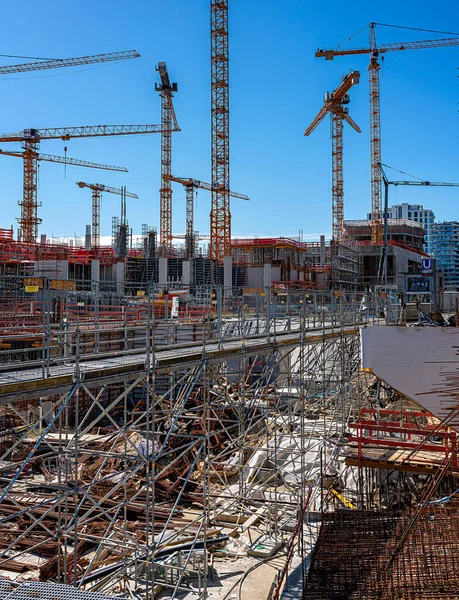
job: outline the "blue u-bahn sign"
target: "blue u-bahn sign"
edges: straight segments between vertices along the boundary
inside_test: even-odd
[[[422,271],[425,272],[432,272],[432,259],[430,258],[422,258]]]

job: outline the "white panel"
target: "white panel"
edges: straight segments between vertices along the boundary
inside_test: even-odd
[[[459,328],[415,327],[374,327],[361,328],[362,366],[372,370],[376,376],[432,413],[443,420],[447,419],[453,427],[459,431],[459,415],[455,415],[453,419],[449,420],[459,406]]]

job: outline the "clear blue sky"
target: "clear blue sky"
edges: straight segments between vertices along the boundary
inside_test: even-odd
[[[339,58],[330,63],[314,57],[316,47],[334,47],[372,21],[447,31],[459,30],[459,5],[451,0],[439,4],[437,11],[428,0],[383,3],[306,0],[230,0],[231,154],[231,188],[251,196],[251,202],[232,201],[233,235],[296,235],[300,227],[308,234],[331,231],[331,147],[329,121],[323,122],[310,138],[302,137],[305,129],[322,105],[323,93],[334,89],[351,68],[361,70],[361,83],[351,91],[350,113],[363,130],[360,135],[345,126],[345,218],[363,218],[370,209],[367,56]],[[14,132],[25,128],[101,124],[160,123],[160,103],[154,84],[158,79],[154,66],[159,61],[166,61],[173,81],[180,85],[175,104],[182,132],[174,136],[173,172],[178,175],[210,181],[210,117],[209,0],[141,0],[129,3],[119,0],[26,2],[5,4],[2,8],[2,53],[46,57],[68,57],[136,48],[142,55],[140,59],[88,68],[58,70],[3,77],[0,81],[1,131]],[[459,181],[458,154],[459,48],[387,53],[384,63],[381,88],[383,162],[429,180]],[[62,166],[43,162],[40,171],[39,198],[43,205],[39,212],[43,222],[40,232],[50,235],[83,235],[85,223],[90,223],[90,192],[76,187],[76,180],[126,187],[141,197],[128,203],[128,218],[137,233],[143,223],[159,225],[160,135],[129,137],[72,140],[66,144],[71,157],[129,167],[127,174],[68,167],[66,180]],[[459,219],[459,188],[400,188],[392,191],[391,202],[418,202],[433,209],[439,219]],[[22,194],[22,160],[0,156],[1,200],[0,226],[8,228],[19,214],[17,203]],[[427,39],[435,34],[379,27],[377,34],[378,43]],[[101,234],[111,233],[111,216],[119,213],[119,198],[106,193],[103,200]],[[210,195],[200,191],[196,213],[196,229],[203,233],[209,230]],[[174,232],[184,232],[184,191],[174,187]],[[63,141],[41,142],[42,152],[63,154]],[[350,46],[367,45],[367,31],[350,41]],[[14,60],[3,58],[3,64],[14,64]]]

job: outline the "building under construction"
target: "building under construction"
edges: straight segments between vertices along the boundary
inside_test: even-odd
[[[371,23],[369,48],[318,50],[315,56],[329,59],[348,54],[369,54],[371,134],[371,221],[344,221],[343,123],[361,132],[349,114],[350,90],[360,82],[360,72],[352,70],[324,100],[322,108],[306,131],[307,137],[330,114],[332,138],[331,237],[305,243],[301,237],[236,237],[231,229],[230,201],[249,197],[230,188],[228,1],[210,0],[211,128],[211,182],[173,175],[173,141],[180,128],[173,101],[180,87],[171,80],[166,62],[158,62],[155,90],[160,97],[160,123],[153,125],[111,125],[34,129],[0,135],[3,144],[20,143],[22,149],[0,152],[23,159],[23,188],[18,229],[0,228],[0,596],[6,600],[152,600],[156,598],[282,600],[459,598],[459,556],[457,504],[458,455],[457,338],[459,313],[442,316],[436,303],[438,273],[423,261],[424,226],[409,220],[383,218],[382,184],[391,184],[382,176],[379,84],[380,56],[389,51],[459,45],[459,37],[379,46]],[[44,154],[39,149],[42,140],[154,134],[161,146],[158,228],[145,223],[136,237],[129,222],[127,200],[138,195],[122,187],[78,181],[77,186],[90,198],[92,219],[82,240],[51,241],[41,232],[36,165],[43,161],[123,173],[127,168]],[[0,67],[0,74],[53,69],[139,58],[136,50]],[[194,226],[195,190],[211,192],[209,236],[199,235]],[[121,197],[121,211],[111,221],[111,243],[101,243],[108,226],[101,222],[101,197],[107,193]],[[172,232],[173,186],[180,186],[186,201],[185,235]]]

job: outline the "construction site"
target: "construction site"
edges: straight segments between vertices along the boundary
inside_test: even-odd
[[[253,237],[233,235],[230,202],[258,201],[230,188],[230,53],[231,1],[209,0],[209,45],[211,141],[209,181],[175,176],[173,143],[181,130],[173,101],[180,85],[172,81],[173,64],[158,61],[155,72],[158,125],[104,125],[24,130],[0,135],[1,154],[23,159],[23,192],[17,229],[0,222],[0,600],[150,600],[157,599],[322,600],[459,599],[459,493],[458,297],[453,311],[444,310],[442,274],[425,250],[425,228],[415,220],[388,218],[389,185],[458,186],[444,181],[389,181],[381,155],[380,62],[387,52],[459,46],[459,36],[378,45],[373,22],[369,25],[367,47],[316,50],[315,57],[329,61],[342,56],[366,55],[370,88],[369,220],[344,220],[343,122],[362,132],[348,112],[351,91],[360,81],[360,72],[351,69],[324,98],[323,105],[304,133],[307,138],[330,115],[332,150],[331,236],[305,242],[303,236]],[[121,173],[127,168],[41,153],[40,141],[155,134],[161,149],[158,222],[136,234],[128,219],[128,199],[139,199],[134,191],[99,183],[75,182],[91,204],[91,222],[78,238],[50,239],[39,215],[38,168],[41,161]],[[48,59],[0,67],[0,76],[138,59],[135,50],[70,58]],[[209,231],[201,235],[195,228],[196,190],[211,193]],[[122,208],[109,225],[100,216],[103,195],[116,194]],[[186,203],[185,234],[173,232],[173,192]]]

